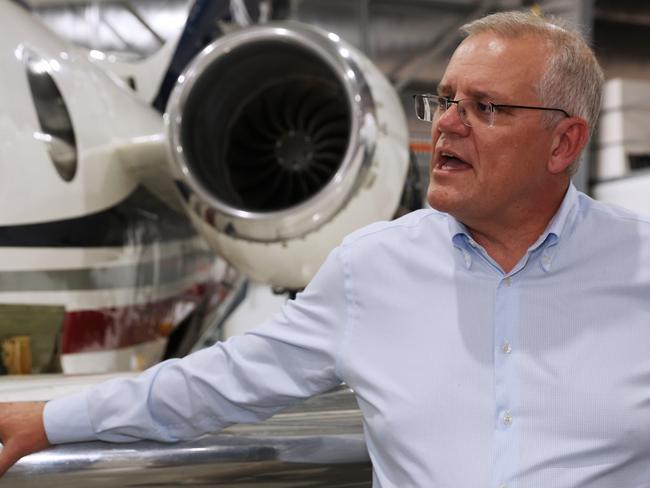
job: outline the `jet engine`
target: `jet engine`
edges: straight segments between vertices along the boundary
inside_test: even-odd
[[[257,26],[230,33],[205,48],[182,73],[170,97],[165,120],[176,188],[194,222],[218,253],[255,280],[291,290],[303,288],[331,250],[348,233],[365,224],[393,216],[399,202],[409,162],[407,126],[401,103],[389,82],[363,54],[334,34],[296,22]]]

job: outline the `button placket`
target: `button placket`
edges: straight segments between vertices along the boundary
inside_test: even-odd
[[[511,276],[502,276],[496,290],[495,303],[494,330],[494,352],[496,416],[495,421],[495,459],[492,482],[494,487],[498,487],[516,473],[518,467],[513,462],[518,456],[518,443],[519,429],[515,416],[518,409],[519,395],[518,372],[516,368],[517,362],[514,353],[518,338],[518,327],[520,318],[519,305],[519,288],[516,279]]]

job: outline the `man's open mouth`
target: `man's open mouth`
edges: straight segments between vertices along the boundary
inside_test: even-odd
[[[450,171],[454,171],[470,169],[473,168],[471,164],[465,161],[453,153],[442,151],[439,156],[438,161],[437,168],[443,170]]]

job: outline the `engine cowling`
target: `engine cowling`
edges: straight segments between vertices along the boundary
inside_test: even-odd
[[[339,243],[344,235],[367,223],[392,217],[398,205],[409,161],[407,124],[401,104],[390,83],[364,55],[334,34],[298,22],[257,26],[230,33],[207,47],[184,71],[171,95],[165,119],[177,190],[195,224],[220,254],[252,278],[279,287],[298,289],[304,287],[333,247]]]

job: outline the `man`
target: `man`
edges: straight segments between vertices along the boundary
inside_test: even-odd
[[[260,420],[286,406],[344,381],[355,390],[363,417],[368,449],[374,465],[374,487],[642,488],[650,483],[650,221],[594,201],[576,191],[569,180],[597,117],[603,76],[592,54],[578,34],[526,13],[501,13],[465,25],[468,36],[452,56],[437,94],[416,97],[418,115],[432,122],[433,151],[428,199],[434,210],[420,210],[395,221],[371,225],[349,236],[330,256],[304,293],[256,331],[185,358],[156,366],[138,378],[114,382],[43,406],[8,406],[0,410],[0,436],[6,443],[1,470],[25,454],[55,443],[95,439],[127,441],[145,437],[166,441],[188,438],[232,423]]]

